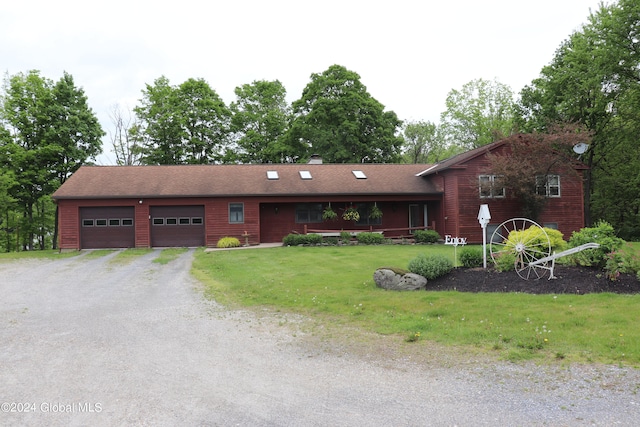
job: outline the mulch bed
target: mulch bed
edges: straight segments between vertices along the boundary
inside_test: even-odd
[[[554,273],[557,279],[547,280],[549,275],[539,280],[525,280],[521,278],[514,272],[499,272],[491,268],[486,269],[478,268],[456,268],[446,275],[428,282],[427,290],[433,291],[456,290],[462,292],[516,292],[536,294],[582,294],[608,292],[622,294],[631,294],[640,293],[640,281],[635,274],[622,274],[614,281],[610,280],[605,272],[592,268],[578,267],[556,266]]]

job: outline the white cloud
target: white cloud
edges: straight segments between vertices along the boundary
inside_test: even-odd
[[[467,0],[440,2],[412,0],[399,0],[393,3],[351,0],[315,2],[280,0],[199,1],[185,0],[178,2],[126,1],[94,2],[61,0],[55,1],[24,1],[0,5],[0,70],[13,74],[38,68],[45,77],[56,80],[66,71],[73,75],[77,86],[83,87],[94,110],[105,128],[110,127],[108,115],[111,106],[117,103],[133,107],[145,86],[164,74],[175,85],[189,78],[203,78],[229,103],[233,101],[235,87],[261,79],[278,79],[285,85],[291,101],[299,98],[312,73],[321,73],[333,64],[340,64],[358,73],[372,95],[402,119],[438,121],[447,93],[474,79],[497,79],[517,92],[538,75],[541,68],[549,62],[559,44],[588,19],[589,9],[596,11],[600,0],[540,0],[536,2],[519,2],[511,0]]]

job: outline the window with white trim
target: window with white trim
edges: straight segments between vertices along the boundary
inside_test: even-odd
[[[501,182],[501,177],[497,175],[479,175],[479,192],[480,198],[505,198],[505,189]]]
[[[539,195],[551,198],[557,198],[561,196],[560,187],[560,175],[541,175],[536,177],[536,193]]]
[[[229,223],[244,223],[244,203],[229,203]]]

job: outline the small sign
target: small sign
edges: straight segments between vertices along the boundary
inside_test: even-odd
[[[445,235],[445,240],[444,244],[447,245],[451,245],[455,246],[462,245],[466,245],[467,241],[467,238],[457,237],[453,237],[450,235]]]

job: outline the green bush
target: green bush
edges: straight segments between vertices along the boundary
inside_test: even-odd
[[[434,230],[416,230],[413,235],[416,243],[437,243],[442,237]]]
[[[408,270],[413,273],[418,274],[430,280],[431,280],[449,273],[454,268],[452,261],[441,255],[432,255],[428,257],[423,254],[419,254],[418,256],[410,261],[408,266]]]
[[[476,247],[463,247],[459,253],[459,260],[463,267],[472,268],[478,267],[482,267],[484,262],[482,248]]]
[[[216,245],[217,248],[227,248],[240,247],[241,245],[240,241],[238,238],[232,237],[223,237],[218,240],[218,241]]]
[[[347,231],[342,231],[340,234],[340,239],[345,243],[349,242],[351,239],[351,233]]]
[[[367,232],[361,232],[356,235],[357,241],[361,244],[381,244],[385,243],[385,239],[383,235],[379,233]]]
[[[499,272],[514,271],[515,269],[515,265],[516,257],[515,253],[504,253],[495,257],[496,270],[501,271]]]
[[[577,232],[573,233],[569,241],[569,247],[576,247],[586,243],[594,242],[600,244],[599,248],[585,250],[573,255],[570,259],[576,264],[586,266],[605,267],[608,259],[607,255],[620,249],[626,241],[617,237],[613,228],[610,224],[604,221],[600,221],[593,227],[586,227]]]
[[[338,245],[339,239],[336,237],[331,236],[325,238],[324,241],[326,243],[333,246]]]
[[[283,238],[283,244],[286,246],[312,245],[322,244],[322,236],[319,234],[299,234],[291,233]]]
[[[563,235],[560,231],[556,229],[551,229],[544,226],[544,230],[547,234],[549,238],[551,250],[551,253],[556,252],[560,252],[566,250],[568,247],[568,243],[563,239]]]

